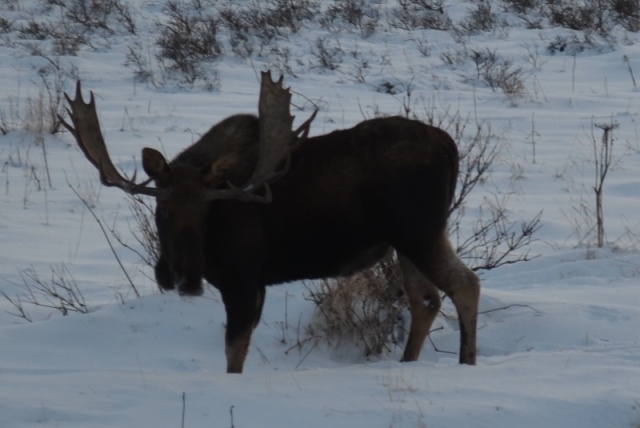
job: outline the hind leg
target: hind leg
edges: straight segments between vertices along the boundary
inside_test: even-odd
[[[439,239],[431,244],[428,252],[413,252],[405,256],[415,268],[418,273],[422,273],[426,277],[424,280],[446,293],[452,301],[457,311],[460,329],[460,346],[459,363],[475,365],[476,359],[476,335],[480,285],[479,278],[457,256],[446,234],[442,233]],[[432,319],[421,314],[425,309],[417,309],[418,318],[426,327],[416,327],[416,341],[423,333],[420,328],[429,329],[437,313],[432,315]],[[419,353],[422,342],[406,346],[405,357],[410,350],[412,355]],[[412,318],[415,317],[413,306],[420,306],[416,303],[410,304]],[[413,334],[414,323],[412,319],[410,340]],[[420,296],[416,294],[412,299],[416,299]],[[410,271],[410,275],[416,275],[416,273]],[[435,293],[429,290],[429,296]],[[436,301],[429,297],[430,302]],[[427,336],[423,334],[422,341]],[[415,346],[420,346],[416,351]],[[439,294],[436,289],[435,294]]]
[[[402,271],[403,281],[403,288],[407,298],[411,314],[411,322],[409,336],[402,359],[402,361],[417,361],[422,348],[424,341],[428,334],[432,324],[439,312],[441,304],[441,299],[439,290],[422,274],[408,258],[398,254],[399,263]]]
[[[446,234],[443,232],[431,253],[428,262],[420,266],[421,270],[431,279],[438,288],[446,293],[452,301],[457,311],[460,329],[460,346],[459,363],[473,365],[476,361],[476,341],[478,309],[480,293],[480,281],[476,274],[459,259]]]

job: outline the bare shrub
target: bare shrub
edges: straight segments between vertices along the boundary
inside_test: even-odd
[[[142,296],[133,282],[128,272],[125,268],[110,239],[107,230],[103,222],[97,215],[94,210],[91,202],[92,198],[83,197],[69,182],[68,185],[69,187],[80,200],[87,209],[96,222],[100,229],[110,249],[120,268],[127,279],[129,284],[137,297]]]
[[[492,88],[499,87],[510,101],[512,105],[516,105],[517,99],[518,99],[526,94],[526,89],[523,80],[522,81],[524,71],[523,71],[522,67],[513,65],[512,60],[503,60],[493,74],[485,76],[489,84]]]
[[[73,56],[77,55],[82,45],[88,45],[89,41],[86,35],[81,31],[76,31],[62,28],[62,29],[52,33],[53,43],[53,52],[55,55],[64,56],[68,55]]]
[[[132,34],[135,34],[136,28],[135,23],[128,5],[118,0],[73,0],[69,2],[61,2],[60,4],[66,8],[65,16],[70,23],[77,24],[86,29],[93,30],[99,29],[105,30],[109,33],[115,33],[117,28],[122,27]]]
[[[454,220],[450,227],[456,242],[456,250],[458,254],[474,271],[483,270],[490,270],[505,265],[531,260],[533,257],[526,247],[535,240],[534,234],[540,227],[540,220],[542,212],[538,212],[533,218],[516,223],[511,219],[507,205],[508,197],[493,200],[486,198],[475,215],[471,227],[471,234],[463,234],[458,221],[462,219],[462,215],[455,215]],[[464,213],[463,209],[458,213]]]
[[[269,16],[266,15],[263,9],[259,4],[254,2],[247,8],[240,9],[238,14],[239,22],[243,23],[242,26],[236,24],[235,28],[245,32],[242,38],[257,38],[263,49],[267,46],[277,37],[286,35],[285,29],[280,27],[270,20]],[[235,33],[236,36],[242,33]]]
[[[140,45],[135,44],[132,46],[128,46],[124,66],[133,71],[136,81],[143,82],[149,82],[153,84],[155,83],[154,78],[154,74],[152,68],[149,54],[145,53],[143,49]]]
[[[64,316],[72,312],[83,313],[88,313],[89,309],[82,293],[67,267],[63,264],[59,266],[52,266],[50,280],[42,279],[36,270],[32,267],[26,269],[20,273],[22,283],[18,285],[25,293],[12,297],[0,290],[3,296],[13,307],[15,311],[9,313],[31,322],[32,318],[24,305],[57,310]]]
[[[464,45],[458,49],[453,49],[449,47],[440,54],[440,58],[443,63],[450,66],[454,68],[458,68],[462,66],[469,61],[469,53],[466,47]]]
[[[380,14],[377,8],[369,2],[365,0],[335,0],[329,6],[320,19],[320,23],[327,28],[336,28],[341,29],[353,27],[358,28],[363,36],[367,37],[375,33],[378,25]]]
[[[500,63],[500,57],[497,53],[496,49],[492,50],[488,48],[483,49],[471,49],[469,52],[469,58],[475,67],[475,76],[469,80],[483,81],[489,85],[495,90],[495,86],[492,86],[493,78],[491,77],[487,78],[487,76],[493,76]]]
[[[14,22],[7,19],[3,17],[0,17],[0,36],[8,35],[14,31]],[[3,43],[4,44],[10,44],[6,42],[4,42],[4,37],[2,37]]]
[[[640,0],[610,0],[611,5],[615,21],[623,26],[626,30],[634,32],[640,31]]]
[[[498,23],[498,19],[496,15],[492,10],[491,2],[479,2],[476,7],[469,10],[467,15],[463,21],[459,25],[462,30],[467,34],[472,34],[489,31],[493,30]]]
[[[350,277],[338,279],[326,279],[308,286],[309,295],[308,299],[314,302],[317,309],[315,317],[308,329],[307,333],[313,338],[325,342],[330,346],[338,348],[347,344],[355,345],[364,357],[376,357],[390,350],[391,346],[403,341],[402,318],[407,306],[400,289],[401,273],[395,258],[391,252],[385,259],[373,267]]]
[[[507,8],[516,13],[521,15],[526,14],[530,12],[534,9],[538,7],[541,0],[503,0],[507,7]]]
[[[30,93],[22,103],[17,103],[10,102],[9,113],[0,110],[0,133],[5,134],[13,130],[23,130],[33,133],[37,136],[44,134],[54,134],[60,131],[61,122],[59,116],[64,113],[64,82],[71,78],[77,78],[77,69],[73,66],[63,65],[59,58],[44,57],[49,63],[37,70],[38,80],[34,82],[36,94]]]
[[[609,171],[613,160],[613,141],[614,143],[613,131],[620,126],[612,120],[608,123],[603,123],[593,124],[593,127],[600,129],[603,133],[599,144],[596,138],[592,134],[592,143],[594,156],[595,178],[595,184],[593,188],[596,199],[596,222],[597,246],[601,249],[604,245],[604,235],[605,237],[604,227],[603,190],[604,182]]]
[[[277,29],[286,29],[296,33],[301,29],[305,22],[313,19],[319,10],[319,2],[315,0],[267,0],[264,12],[264,23]]]
[[[218,7],[220,21],[229,31],[229,38],[232,51],[242,57],[248,57],[256,51],[260,52],[273,48],[273,40],[279,37],[286,38],[291,33],[296,33],[309,21],[313,19],[320,13],[320,2],[316,0],[268,0],[264,3],[253,0],[243,8],[229,1]]]
[[[593,30],[602,35],[608,34],[611,29],[611,12],[612,14],[611,2],[607,0],[584,0],[580,1],[568,0],[548,2],[549,13],[549,17],[551,24],[575,30]]]
[[[436,106],[434,102],[425,106],[424,121],[447,131],[458,144],[460,159],[460,168],[458,184],[450,212],[448,233],[453,239],[457,253],[474,271],[489,270],[507,264],[530,260],[532,257],[526,249],[535,239],[534,234],[539,228],[541,212],[529,220],[514,221],[511,217],[507,198],[491,200],[485,199],[478,212],[467,218],[468,197],[477,186],[485,183],[493,165],[497,162],[502,146],[501,139],[493,133],[489,124],[472,122],[469,116],[462,116],[459,111],[453,112],[449,106]]]
[[[445,13],[444,8],[445,0],[397,0],[398,6],[391,9],[389,23],[391,27],[407,30],[422,29],[426,29],[447,30],[451,28],[451,21]]]
[[[243,13],[231,3],[219,7],[218,11],[221,25],[225,26],[229,32],[229,42],[233,53],[243,58],[248,58],[254,53],[255,49],[250,30],[250,24]]]
[[[269,57],[269,68],[277,70],[281,74],[288,74],[294,77],[298,77],[294,71],[291,63],[293,60],[293,56],[290,48],[286,47],[282,47],[275,45],[268,51]],[[302,60],[296,60],[298,64],[302,64]]]
[[[493,91],[501,90],[514,105],[518,98],[524,95],[526,91],[523,79],[524,70],[519,66],[515,66],[511,60],[503,58],[497,54],[496,50],[486,49],[473,49],[469,51],[468,56],[475,68],[475,78],[468,77],[468,80],[485,82]]]
[[[316,39],[315,43],[312,47],[311,52],[312,57],[315,58],[315,66],[329,70],[337,70],[342,62],[342,57],[344,56],[344,52],[338,42],[332,42],[322,37]]]
[[[133,195],[127,194],[129,210],[133,217],[133,223],[128,223],[129,233],[135,238],[136,246],[130,245],[115,228],[110,228],[110,233],[120,245],[136,254],[145,265],[153,269],[160,257],[160,244],[155,222],[155,210],[152,202],[153,198],[148,197],[141,195]]]
[[[586,246],[589,250],[592,245],[593,232],[596,230],[595,215],[592,206],[585,198],[584,189],[576,196],[571,196],[571,211],[568,213],[563,211],[563,214],[568,223],[572,226],[572,234],[568,237],[576,239],[578,247]]]
[[[52,30],[51,26],[41,22],[31,19],[17,28],[18,33],[19,37],[23,39],[44,40],[51,36]]]
[[[60,117],[64,112],[64,81],[68,78],[73,76],[77,73],[73,67],[71,70],[65,70],[56,59],[46,66],[37,71],[40,78],[40,83],[38,86],[38,94],[35,99],[29,98],[27,105],[27,113],[25,121],[25,129],[38,133],[47,133],[54,134],[60,131],[61,127],[61,122]]]
[[[19,128],[18,123],[22,121],[19,102],[17,102],[15,97],[8,97],[9,105],[7,109],[0,109],[0,134],[5,135],[12,131]],[[7,163],[12,165],[16,162],[12,161],[5,161],[5,166]]]
[[[548,52],[552,54],[562,54],[574,56],[585,51],[593,49],[598,51],[603,50],[604,46],[602,42],[604,38],[597,37],[592,31],[584,31],[582,32],[574,32],[567,34],[559,34],[549,41],[547,47]],[[609,47],[611,47],[611,41],[609,41]]]
[[[92,41],[94,34],[104,38],[103,45],[109,44],[107,38],[116,33],[123,31],[134,35],[136,31],[136,23],[128,5],[120,0],[73,0],[68,2],[46,2],[46,7],[55,9],[57,17],[50,21],[41,21],[33,19],[15,26],[23,46],[28,48],[33,54],[37,53],[43,55],[49,52],[59,55],[76,55],[81,46],[85,45],[96,50],[96,46]],[[37,43],[48,41],[53,43]]]
[[[164,11],[168,19],[157,24],[159,36],[155,41],[159,48],[158,59],[168,73],[179,73],[187,84],[193,84],[196,80],[205,78],[206,74],[200,65],[206,61],[211,61],[217,58],[221,53],[221,48],[217,39],[218,22],[216,17],[203,5],[197,0],[192,0],[188,5],[174,0],[169,0],[165,5]]]

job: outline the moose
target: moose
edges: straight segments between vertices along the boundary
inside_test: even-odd
[[[296,280],[346,276],[371,266],[392,250],[396,252],[411,315],[410,331],[401,361],[417,360],[434,319],[440,311],[442,291],[451,299],[457,311],[460,330],[460,364],[476,364],[476,334],[480,286],[478,277],[458,258],[448,238],[446,226],[458,176],[459,155],[455,142],[444,130],[404,117],[389,117],[366,120],[353,127],[314,137],[307,136],[317,110],[295,131],[290,110],[291,91],[283,86],[283,77],[274,82],[269,71],[262,73],[257,116],[243,113],[224,119],[170,162],[158,151],[149,147],[142,150],[142,167],[150,179],[140,183],[119,173],[111,161],[100,128],[93,91],[88,102],[84,102],[79,80],[76,86],[75,100],[65,93],[71,123],[61,119],[91,163],[98,169],[102,185],[117,187],[130,194],[150,195],[156,199],[155,218],[160,245],[160,256],[154,271],[157,282],[162,290],[176,289],[180,295],[197,296],[203,292],[202,279],[219,288],[226,311],[226,356],[228,373],[242,373],[251,338],[261,316],[267,286]]]

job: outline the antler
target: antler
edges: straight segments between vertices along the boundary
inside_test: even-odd
[[[94,95],[91,91],[88,104],[83,101],[80,80],[77,81],[75,99],[71,99],[65,92],[65,97],[69,106],[67,112],[73,125],[69,124],[59,115],[61,122],[75,138],[79,146],[87,158],[99,171],[102,184],[119,188],[130,194],[143,194],[156,197],[161,196],[166,192],[161,189],[146,186],[151,180],[137,184],[132,180],[126,179],[117,170],[110,159],[102,134],[96,110]]]
[[[292,130],[293,117],[290,113],[291,91],[283,87],[283,75],[276,83],[272,79],[270,71],[261,72],[261,86],[258,106],[260,127],[259,156],[256,168],[248,182],[242,189],[232,186],[231,190],[211,190],[208,196],[211,199],[233,198],[248,201],[271,202],[271,194],[269,184],[286,174],[290,166],[290,154],[307,138],[311,124],[317,113],[317,108],[313,113],[297,130]],[[265,194],[261,196],[254,193],[264,186]]]

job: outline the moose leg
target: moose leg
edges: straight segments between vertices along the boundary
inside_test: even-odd
[[[420,354],[424,341],[430,330],[431,325],[438,314],[441,304],[441,299],[439,290],[422,274],[408,258],[398,254],[399,263],[402,271],[403,279],[403,288],[407,297],[411,314],[411,322],[409,336],[402,359],[402,361],[416,361]]]
[[[477,321],[480,290],[480,284],[478,276],[460,260],[452,247],[448,237],[443,233],[430,252],[431,256],[417,267],[441,290],[445,292],[451,299],[457,311],[460,329],[460,346],[459,363],[473,365],[476,361],[476,339]]]
[[[170,266],[167,260],[161,255],[158,260],[155,266],[155,275],[156,281],[158,285],[161,290],[172,290],[175,288],[173,274]]]
[[[255,289],[239,293],[233,291],[223,292],[222,295],[226,310],[227,318],[226,335],[225,339],[226,345],[227,373],[242,373],[243,367],[249,348],[251,336],[260,319],[264,302],[265,294],[265,286],[260,286]]]

